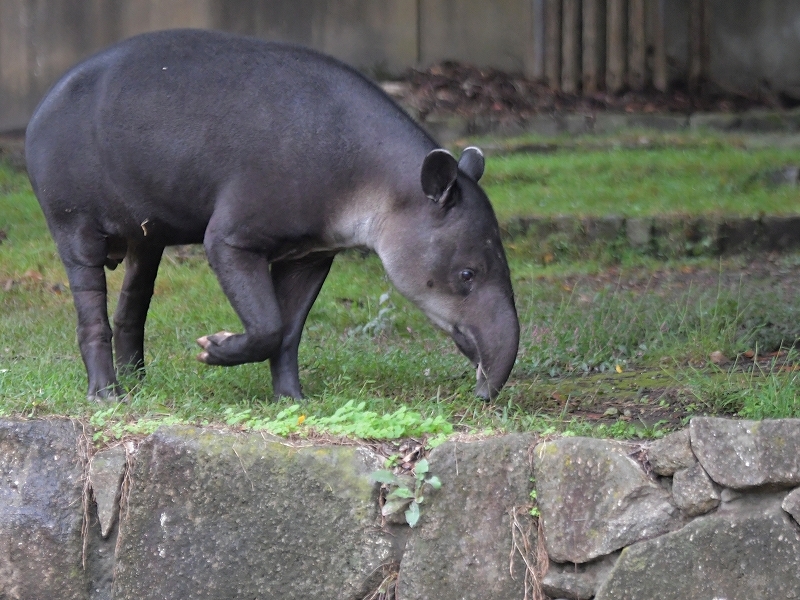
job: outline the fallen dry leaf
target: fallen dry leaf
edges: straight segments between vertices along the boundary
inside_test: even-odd
[[[721,351],[713,351],[710,356],[710,360],[713,364],[718,365],[724,364],[729,361],[727,359]]]
[[[39,272],[35,270],[31,269],[23,273],[23,278],[28,279],[39,282],[43,281],[43,275]]]

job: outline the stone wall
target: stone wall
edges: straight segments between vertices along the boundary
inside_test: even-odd
[[[47,598],[73,599],[172,598],[217,599],[305,598],[478,599],[568,598],[573,599],[800,598],[800,420],[752,422],[696,417],[689,428],[652,443],[636,444],[575,437],[542,440],[531,434],[513,434],[477,441],[451,440],[429,453],[430,472],[441,478],[443,488],[426,494],[419,523],[412,529],[396,519],[381,520],[379,486],[369,477],[384,461],[367,447],[352,445],[294,445],[261,433],[241,434],[185,427],[165,428],[146,439],[91,453],[90,433],[81,423],[64,419],[0,421],[0,598],[11,600]]]
[[[688,428],[644,447],[587,438],[566,438],[540,443],[534,450],[536,485],[546,546],[551,562],[543,583],[545,591],[555,597],[595,600],[717,598],[740,600],[759,598],[800,598],[800,420],[742,421],[695,417]]]

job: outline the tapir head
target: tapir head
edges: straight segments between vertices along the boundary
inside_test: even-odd
[[[400,292],[421,308],[434,323],[451,335],[458,347],[477,369],[477,395],[486,400],[493,399],[505,383],[515,362],[519,340],[519,325],[506,257],[502,246],[498,224],[490,202],[478,183],[484,169],[484,156],[478,148],[466,148],[458,162],[448,151],[437,149],[427,155],[421,168],[421,187],[416,198],[403,208],[401,217],[392,219],[388,223],[391,251],[379,253],[389,276]]]

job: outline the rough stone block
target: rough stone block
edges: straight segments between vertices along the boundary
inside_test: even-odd
[[[584,219],[582,222],[582,227],[585,232],[587,239],[592,242],[600,241],[601,242],[611,242],[617,240],[622,234],[625,221],[623,217],[615,215],[611,215],[598,218]]]
[[[791,419],[756,421],[739,420],[705,417],[698,417],[691,420],[690,429],[692,450],[705,470],[716,483],[729,488],[743,489],[770,484],[789,486],[800,484],[800,419]]]
[[[89,475],[92,491],[97,507],[98,518],[100,522],[102,537],[107,537],[118,515],[121,486],[127,462],[126,452],[124,446],[120,445],[109,449],[95,453],[90,462]]]
[[[730,131],[739,129],[742,125],[742,118],[740,114],[734,113],[701,113],[697,112],[689,116],[689,127],[693,130],[708,129],[715,130]]]
[[[603,440],[576,437],[559,439],[537,445],[534,454],[536,487],[548,554],[554,561],[581,563],[612,552],[628,545],[678,528],[683,522],[679,512],[672,502],[669,492],[646,475],[638,463],[629,456],[631,446]]]
[[[726,506],[713,514],[698,518],[678,531],[628,547],[622,553],[609,577],[597,593],[595,600],[683,600],[689,598],[744,600],[777,598],[792,600],[800,599],[800,530],[787,519],[780,509],[780,495],[770,497],[746,498]]]
[[[665,132],[680,131],[688,128],[689,123],[689,119],[687,115],[683,115],[659,113],[645,114],[647,113],[634,113],[626,115],[626,126],[629,128],[642,128]]]
[[[647,448],[647,458],[654,473],[664,476],[671,476],[680,469],[690,468],[698,462],[691,449],[689,431],[688,429],[683,429],[654,442]]]
[[[514,576],[509,573],[509,553],[512,547],[512,515],[515,508],[523,508],[517,518],[524,531],[532,524],[524,507],[530,504],[531,478],[529,451],[535,440],[533,435],[515,434],[473,443],[448,442],[434,449],[429,457],[430,471],[441,479],[443,486],[436,492],[426,495],[419,524],[412,530],[401,565],[398,586],[398,600],[515,600],[524,596],[525,565],[517,552],[513,561]],[[535,527],[525,539],[531,549],[537,548]],[[518,541],[522,542],[521,533],[518,529]]]
[[[756,247],[761,234],[761,223],[759,219],[754,217],[743,217],[739,218],[731,217],[726,217],[718,224],[716,236],[717,238],[716,244],[719,252],[725,254],[731,254],[750,250]]]
[[[70,421],[53,419],[28,421],[0,420],[0,598],[11,600],[45,599],[74,600],[89,598],[87,578],[82,566],[83,480],[84,466],[78,451],[78,441],[82,433],[81,426]]]
[[[368,477],[382,462],[366,449],[340,446],[292,447],[255,434],[238,435],[186,428],[161,429],[140,445],[132,475],[133,485],[121,523],[114,586],[114,600],[153,598],[166,599],[225,600],[263,598],[300,599],[313,598],[362,599],[382,580],[381,566],[400,560],[393,536],[379,530],[377,487]]]
[[[625,113],[599,112],[595,116],[593,127],[593,132],[598,134],[603,133],[615,133],[628,127],[628,117]]]
[[[652,234],[653,226],[652,219],[648,218],[628,218],[625,223],[626,235],[628,242],[632,247],[642,249],[647,248],[650,244],[652,240]]]
[[[800,245],[800,216],[765,216],[762,220],[763,249],[770,251],[783,251],[797,249]]]
[[[744,131],[758,132],[785,131],[789,124],[783,114],[778,111],[767,109],[754,109],[743,112],[741,115],[740,129]]]
[[[691,517],[707,513],[717,507],[720,503],[720,495],[710,478],[698,463],[692,467],[677,471],[674,476],[672,490],[673,498],[676,504],[686,515]]]
[[[800,526],[800,488],[797,488],[788,494],[782,503],[782,508],[793,517],[793,518]]]
[[[568,598],[574,600],[588,600],[594,597],[600,585],[606,580],[619,556],[618,552],[588,563],[574,564],[550,563],[549,569],[542,581],[542,589],[549,596],[553,598]]]
[[[535,114],[526,122],[526,131],[545,136],[557,135],[563,133],[566,128],[562,118],[557,115],[541,114]]]

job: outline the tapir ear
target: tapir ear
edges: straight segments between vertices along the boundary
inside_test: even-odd
[[[446,200],[451,191],[456,180],[458,169],[458,163],[452,154],[443,149],[437,149],[432,151],[425,157],[421,172],[421,180],[422,188],[427,197],[437,203]]]
[[[481,178],[484,172],[485,164],[485,160],[483,152],[477,147],[471,146],[464,150],[459,160],[458,165],[462,172],[470,176],[476,183]]]

